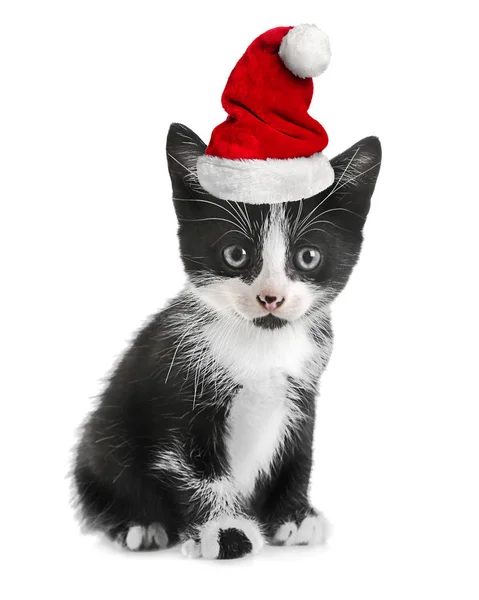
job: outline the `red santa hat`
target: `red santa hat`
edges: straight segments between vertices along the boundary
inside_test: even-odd
[[[313,196],[329,187],[334,181],[334,172],[326,156],[322,152],[329,141],[323,126],[308,114],[313,92],[313,77],[322,73],[329,65],[330,51],[328,37],[314,25],[303,24],[295,27],[278,27],[265,32],[252,42],[231,73],[222,96],[222,104],[228,115],[227,119],[214,129],[204,155],[198,159],[197,170],[199,182],[206,191],[221,199],[257,204],[294,201]]]

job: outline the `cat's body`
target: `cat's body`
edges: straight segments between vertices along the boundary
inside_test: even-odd
[[[380,151],[376,138],[367,138],[332,162],[337,176],[333,188],[313,198],[276,205],[247,205],[218,200],[199,188],[194,169],[196,159],[204,150],[204,144],[188,129],[175,124],[169,132],[168,152],[182,256],[189,279],[186,288],[142,329],[113,374],[99,404],[86,423],[77,451],[74,478],[82,515],[90,526],[105,532],[131,549],[162,547],[182,539],[186,555],[229,558],[259,550],[265,538],[277,543],[308,543],[322,541],[326,535],[326,521],[310,504],[308,498],[317,387],[333,347],[329,305],[345,284],[358,257],[362,238],[361,232],[379,167]],[[312,270],[303,262],[312,258],[316,248],[322,262]],[[242,261],[241,250],[249,260],[242,267],[232,267]]]

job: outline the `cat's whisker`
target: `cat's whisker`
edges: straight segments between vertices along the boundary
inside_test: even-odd
[[[191,175],[196,178],[197,178],[197,174],[193,171],[191,170],[187,167],[174,156],[171,153],[167,152],[167,155],[171,158],[185,170]]]
[[[301,237],[305,237],[308,233],[314,231],[318,231],[326,234],[330,233],[325,230],[320,228],[311,228],[309,229],[301,235]],[[298,239],[300,239],[299,237]]]
[[[334,189],[328,195],[307,217],[311,217],[314,212],[324,203],[326,199],[330,197],[333,193],[347,185],[351,182],[364,175],[381,164],[378,162],[373,165],[367,169],[350,178],[341,185],[340,186],[336,185]],[[334,208],[319,214],[316,216],[320,216],[329,212],[337,211],[341,210],[346,211],[358,217],[364,218],[359,214],[344,208]],[[348,163],[348,167],[351,162],[352,158]],[[342,177],[338,182],[339,183]],[[309,224],[309,220],[307,224]]]
[[[195,259],[185,254],[186,255],[182,255],[190,261],[200,265],[201,266],[207,269],[208,269],[208,267],[206,263]]]
[[[219,242],[224,237],[230,233],[240,233],[235,229],[230,229],[221,235],[212,245],[212,246],[216,246]],[[243,233],[242,235],[244,235]],[[249,237],[248,239],[250,239]]]
[[[173,201],[188,201],[199,202],[209,204],[217,207],[229,214],[234,220],[236,225],[247,234],[247,230],[246,228],[247,224],[238,219],[238,215],[230,211],[225,207],[217,203],[210,200],[202,199],[182,199],[173,197]]]
[[[303,208],[303,199],[300,200],[299,209],[296,218],[293,228],[292,233],[292,237],[294,237],[296,236],[296,232],[298,228],[299,220],[301,217],[302,212]]]
[[[332,225],[330,226],[336,227],[336,225],[332,222],[325,220],[317,219],[319,220],[314,220],[312,223],[308,224],[308,226],[299,232],[296,238],[296,241],[302,238],[312,231],[316,231],[313,228],[314,225],[323,224]],[[325,233],[327,233],[327,231],[325,230],[321,230]],[[341,229],[343,229],[341,227],[337,226]]]
[[[335,191],[336,191],[342,188],[347,185],[351,182],[364,175],[381,164],[382,163],[378,162],[373,165],[364,171],[363,171],[352,177],[347,181],[342,184],[341,186],[337,187]]]
[[[235,211],[235,214],[237,214],[238,218],[244,226],[247,231],[248,229],[251,234],[251,224],[248,219],[247,221],[244,214],[241,210],[239,203],[233,203],[229,201],[228,200],[228,205],[231,209]]]
[[[217,221],[221,221],[229,223],[236,227],[238,224],[228,219],[217,217],[209,217],[207,218],[189,219],[181,218],[178,220],[185,222],[200,222]],[[239,233],[240,233],[252,241],[252,239],[244,229],[234,229]]]
[[[355,216],[364,220],[364,217],[348,209],[342,208],[333,208],[335,209],[330,209],[319,214],[316,219],[312,221],[307,223],[306,226],[301,229],[296,236],[296,240],[303,236],[306,232],[311,230],[309,226],[321,223],[326,223],[332,226],[347,232],[348,228],[344,228],[337,224],[330,221],[319,219],[325,214],[338,211],[342,211],[347,212]]]
[[[316,211],[325,203],[327,199],[331,197],[336,191],[344,176],[350,167],[355,158],[359,151],[358,147],[347,164],[341,175],[338,180],[333,187],[333,188],[327,196],[309,213],[301,224],[302,227],[304,223],[311,218]]]
[[[169,377],[174,363],[175,359],[180,347],[183,340],[185,338],[189,331],[195,327],[197,327],[197,323],[195,322],[194,324],[187,328],[187,329],[183,334],[180,339],[175,350],[168,372],[165,379],[165,383],[167,383]]]
[[[337,207],[335,208],[329,209],[320,213],[318,216],[318,218],[328,213],[334,212],[338,211],[347,212],[351,214],[356,217],[361,218],[359,219],[365,220],[364,216],[349,209],[341,207]]]
[[[239,209],[243,215],[244,213],[244,217],[248,225],[248,228],[252,235],[252,226],[249,214],[245,203],[243,201],[242,205],[241,203],[237,203],[238,211]]]

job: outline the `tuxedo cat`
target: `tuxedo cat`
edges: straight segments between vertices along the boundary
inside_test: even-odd
[[[173,123],[168,134],[167,151],[182,259],[189,280],[185,288],[141,330],[110,378],[98,404],[84,425],[75,456],[74,480],[81,516],[89,527],[101,531],[130,550],[163,548],[181,541],[184,554],[192,557],[233,558],[258,551],[265,541],[276,544],[320,544],[327,538],[327,521],[309,502],[308,491],[312,461],[312,444],[318,383],[332,351],[330,304],[345,286],[360,253],[363,228],[380,167],[381,149],[377,137],[367,137],[331,161],[335,176],[333,186],[317,195],[294,202],[267,204],[246,204],[216,199],[201,188],[196,175],[197,158],[205,153],[205,144],[187,127]]]

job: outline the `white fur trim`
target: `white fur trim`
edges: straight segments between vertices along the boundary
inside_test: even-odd
[[[239,159],[235,160],[206,155],[199,157],[197,167],[197,174],[200,185],[208,192],[219,199],[256,204],[269,204],[300,200],[314,195],[328,188],[334,181],[334,172],[326,156],[319,152],[307,157],[302,157],[287,159]]]
[[[329,40],[328,36],[315,25],[305,24],[296,26],[292,29],[284,36],[279,49],[279,55],[284,64],[292,73],[301,78],[305,78],[316,77],[325,71],[330,62],[331,54]]]

